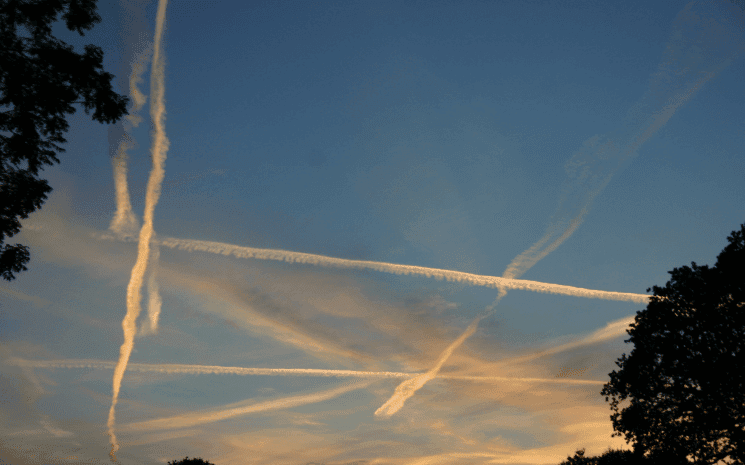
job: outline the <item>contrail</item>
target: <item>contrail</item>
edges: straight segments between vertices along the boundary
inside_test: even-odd
[[[232,404],[227,408],[193,413],[146,421],[127,424],[122,429],[126,431],[145,431],[165,429],[185,428],[218,421],[250,413],[289,408],[325,401],[354,390],[365,388],[376,380],[368,380],[352,384],[348,384],[337,388],[310,394],[282,398],[248,405],[244,402]]]
[[[139,333],[141,335],[157,334],[158,330],[159,315],[161,311],[162,301],[159,290],[159,286],[157,280],[158,263],[160,254],[158,245],[151,241],[151,253],[147,267],[148,314],[148,318],[147,323],[142,323]]]
[[[492,368],[503,365],[522,363],[542,357],[577,348],[582,346],[599,342],[623,335],[635,319],[635,316],[629,316],[609,323],[604,327],[593,332],[589,335],[575,341],[568,342],[546,349],[522,356],[515,357],[505,361],[497,361],[491,365]]]
[[[119,447],[114,431],[116,406],[123,376],[133,348],[136,331],[136,320],[141,310],[141,290],[150,252],[150,243],[153,233],[153,215],[160,193],[160,186],[164,177],[164,165],[169,142],[165,135],[164,123],[165,111],[164,88],[164,61],[161,55],[161,42],[163,33],[167,0],[160,0],[158,6],[151,77],[151,119],[155,127],[153,144],[151,151],[153,166],[148,180],[142,228],[139,235],[138,254],[127,290],[127,311],[122,323],[124,341],[120,348],[120,356],[114,371],[112,393],[112,400],[107,423],[108,432],[112,448],[110,454],[112,461],[117,462],[115,454]]]
[[[138,228],[138,222],[132,210],[127,180],[127,151],[135,145],[132,139],[132,128],[137,127],[143,119],[137,114],[146,102],[147,98],[138,88],[138,84],[142,82],[142,73],[147,69],[147,62],[150,58],[152,53],[152,44],[148,43],[147,47],[132,61],[132,69],[129,80],[129,88],[133,103],[123,124],[124,132],[119,142],[115,156],[112,160],[116,199],[116,211],[109,228],[114,234],[134,237],[135,232]]]
[[[127,367],[128,371],[145,372],[157,372],[169,374],[219,374],[273,376],[292,376],[383,379],[413,379],[423,375],[418,373],[342,370],[287,368],[257,368],[178,364],[158,364],[130,363]],[[451,375],[439,375],[437,379],[488,383],[519,382],[588,385],[603,385],[604,381],[569,378],[545,378]],[[117,363],[110,361],[77,359],[57,360],[27,360],[15,357],[5,361],[9,365],[31,368],[105,369],[114,369]],[[524,358],[536,358],[549,352],[543,352],[538,355],[530,355]]]
[[[456,348],[476,331],[479,322],[482,317],[477,317],[469,326],[461,336],[448,346],[446,350],[441,354],[436,363],[431,369],[424,373],[401,383],[396,389],[393,396],[375,412],[375,416],[386,415],[391,415],[397,411],[402,407],[404,402],[429,381],[436,376],[442,366]]]
[[[583,221],[594,199],[607,185],[615,173],[637,154],[638,149],[658,130],[665,125],[679,107],[683,105],[705,83],[728,66],[743,49],[742,41],[723,14],[716,15],[713,4],[702,7],[702,11],[695,13],[691,2],[676,17],[666,51],[658,71],[651,79],[649,90],[632,109],[622,130],[603,141],[596,136],[586,141],[582,149],[575,153],[566,166],[568,176],[559,205],[543,237],[532,246],[512,260],[503,274],[503,278],[518,278],[572,235]],[[399,385],[390,399],[375,412],[375,416],[390,416],[402,408],[406,400],[436,375],[451,353],[476,331],[479,321],[493,313],[498,303],[506,294],[507,287],[498,286],[501,292],[483,314],[475,318],[463,334],[444,351],[433,368],[415,379],[407,380]],[[738,40],[737,47],[728,48]]]
[[[451,270],[373,261],[343,259],[314,254],[274,249],[253,248],[216,242],[171,238],[162,238],[153,242],[160,246],[189,251],[200,251],[242,258],[281,261],[331,267],[353,269],[370,269],[391,274],[420,276],[484,287],[521,290],[579,297],[640,303],[647,303],[651,296],[643,294],[596,290],[564,285],[468,273]],[[104,234],[98,234],[93,237],[108,240],[119,240],[119,238]]]

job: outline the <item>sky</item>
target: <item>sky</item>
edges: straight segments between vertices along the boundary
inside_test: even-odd
[[[23,221],[23,231],[8,242],[31,246],[29,270],[0,285],[0,464],[163,464],[189,455],[217,464],[398,464],[558,464],[582,447],[591,455],[631,446],[613,434],[609,405],[599,393],[620,356],[632,350],[625,331],[655,285],[664,285],[675,266],[714,263],[729,234],[745,221],[744,142],[745,13],[733,2],[443,1],[98,1],[102,21],[82,38],[56,23],[53,34],[80,50],[86,44],[100,45],[116,91],[130,97],[129,116],[112,125],[98,124],[81,110],[72,116],[61,163],[42,172],[54,189],[42,209]]]

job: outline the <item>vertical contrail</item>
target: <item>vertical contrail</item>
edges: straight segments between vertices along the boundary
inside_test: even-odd
[[[603,139],[597,136],[590,138],[579,151],[574,154],[565,167],[568,175],[559,205],[543,237],[509,264],[502,277],[516,279],[569,238],[581,224],[594,199],[605,187],[616,172],[623,168],[645,142],[670,119],[675,112],[705,83],[728,66],[736,56],[744,51],[742,36],[737,27],[734,10],[725,13],[716,9],[723,7],[712,3],[691,2],[676,16],[662,61],[650,81],[649,89],[638,103],[632,108],[622,129]],[[451,353],[476,331],[479,321],[493,313],[498,303],[508,292],[501,286],[499,295],[483,314],[476,317],[463,334],[442,353],[434,367],[424,374],[400,384],[390,399],[375,412],[375,416],[390,416],[402,408],[405,402],[409,398],[428,381],[435,377]]]
[[[153,215],[160,193],[160,188],[164,175],[164,165],[169,142],[165,135],[164,123],[165,115],[164,82],[164,61],[161,55],[161,42],[163,33],[167,0],[159,0],[157,15],[151,77],[151,118],[154,125],[154,137],[151,152],[153,165],[147,185],[143,223],[139,236],[137,259],[132,271],[126,297],[127,311],[122,324],[124,341],[120,348],[120,356],[114,370],[111,405],[107,424],[111,445],[110,457],[116,463],[115,452],[120,448],[114,432],[116,406],[123,376],[133,348],[136,331],[136,320],[141,310],[141,290],[150,252],[150,243],[153,233]]]
[[[153,334],[157,334],[159,317],[161,311],[162,301],[159,290],[159,286],[157,280],[158,263],[160,255],[159,248],[156,241],[151,241],[151,253],[147,267],[147,277],[148,305],[148,318],[147,323],[142,324],[140,330],[140,334],[144,335]]]
[[[135,146],[132,137],[132,129],[138,126],[142,118],[137,114],[146,102],[147,98],[138,88],[138,84],[142,82],[142,75],[147,67],[147,63],[152,53],[152,45],[148,44],[144,50],[140,52],[132,62],[132,69],[129,80],[129,92],[132,98],[133,104],[129,110],[126,119],[122,122],[123,132],[120,137],[116,153],[112,160],[116,199],[116,211],[109,228],[113,232],[120,236],[134,236],[138,226],[137,220],[132,210],[127,180],[127,150]]]

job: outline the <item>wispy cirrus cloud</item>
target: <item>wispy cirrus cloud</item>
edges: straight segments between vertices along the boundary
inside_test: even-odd
[[[240,402],[221,408],[170,417],[127,424],[121,427],[126,431],[148,431],[152,430],[186,428],[215,422],[247,414],[272,410],[290,408],[329,400],[351,391],[364,388],[371,384],[374,380],[344,385],[340,387],[305,395],[293,396],[256,403]]]

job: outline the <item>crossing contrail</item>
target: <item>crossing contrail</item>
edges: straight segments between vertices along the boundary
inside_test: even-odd
[[[107,422],[107,426],[111,444],[110,458],[116,463],[116,451],[120,448],[114,431],[115,421],[115,412],[122,380],[134,345],[134,339],[137,333],[136,321],[141,311],[141,290],[150,255],[150,244],[153,234],[153,215],[160,193],[160,188],[164,175],[165,160],[169,142],[165,135],[164,62],[161,49],[161,44],[164,26],[167,0],[159,0],[157,13],[151,76],[151,104],[150,108],[151,118],[155,128],[151,153],[153,165],[148,181],[142,227],[139,236],[137,259],[132,271],[126,297],[127,311],[122,324],[124,340],[120,348],[120,357],[114,369],[112,392],[112,401]]]
[[[564,285],[468,273],[451,270],[373,261],[343,259],[314,254],[274,249],[262,249],[208,241],[171,238],[156,239],[153,243],[164,247],[189,251],[199,251],[243,258],[279,261],[349,269],[367,269],[400,275],[421,276],[482,287],[521,290],[579,297],[640,303],[647,303],[650,295],[642,294],[596,290]],[[119,238],[104,234],[98,234],[94,237],[107,240],[119,240]]]
[[[648,91],[631,110],[624,127],[605,138],[595,137],[589,139],[579,151],[575,153],[566,165],[567,177],[558,207],[544,235],[535,244],[512,260],[501,277],[508,279],[518,278],[572,235],[582,223],[596,196],[607,186],[614,174],[624,167],[627,162],[636,155],[639,148],[658,130],[667,123],[679,107],[689,100],[705,83],[728,66],[738,53],[743,51],[742,41],[732,24],[727,25],[728,18],[721,14],[717,15],[715,4],[699,5],[697,12],[692,1],[676,17],[663,59],[656,74],[652,76]],[[475,332],[479,321],[493,313],[500,300],[506,295],[508,287],[499,286],[499,295],[483,314],[475,318],[463,334],[446,348],[432,369],[416,378],[402,382],[388,401],[375,412],[375,416],[390,416],[402,408],[406,400],[437,375],[441,367],[453,351]]]
[[[215,366],[186,364],[163,364],[129,363],[127,367],[127,371],[144,372],[156,372],[168,374],[228,374],[237,375],[323,377],[376,379],[413,379],[422,375],[418,373],[318,369],[296,368],[258,368]],[[9,365],[30,368],[52,369],[56,368],[79,369],[115,369],[116,363],[112,361],[81,359],[51,360],[27,360],[15,357],[5,361]],[[544,378],[454,375],[445,374],[437,376],[438,379],[487,383],[521,382],[530,383],[572,384],[581,385],[602,385],[605,381],[570,378]],[[546,355],[542,352],[539,356]]]

